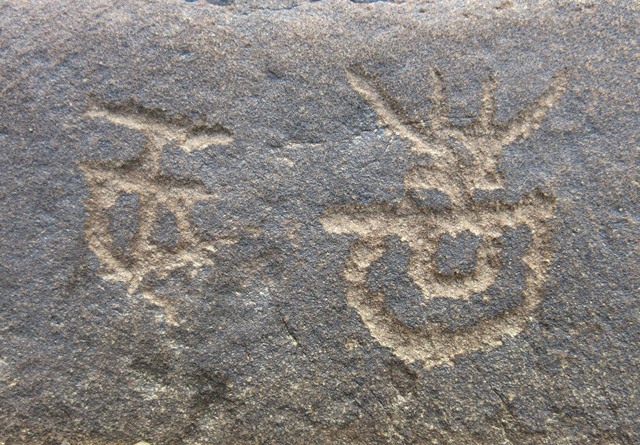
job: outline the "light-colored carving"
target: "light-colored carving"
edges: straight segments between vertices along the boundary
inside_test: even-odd
[[[221,243],[227,243],[231,240],[205,241],[199,237],[192,219],[192,208],[197,202],[210,200],[214,197],[200,181],[182,180],[163,173],[160,162],[164,146],[178,146],[187,153],[215,144],[229,144],[232,139],[231,134],[222,128],[199,125],[181,125],[153,115],[140,108],[116,110],[105,108],[96,108],[88,111],[87,116],[92,119],[101,119],[142,132],[147,136],[147,142],[136,158],[123,163],[109,162],[83,162],[79,167],[86,177],[89,187],[89,198],[86,203],[88,214],[85,226],[85,237],[89,246],[102,263],[102,275],[104,279],[126,283],[129,295],[139,292],[143,297],[164,308],[167,322],[176,323],[172,307],[143,286],[144,279],[152,274],[156,277],[163,278],[176,269],[187,268],[194,274],[201,266],[212,265],[211,255]],[[130,256],[124,260],[114,253],[113,238],[108,228],[109,224],[107,212],[122,194],[136,194],[140,200],[138,216],[138,231],[128,250]],[[177,227],[178,238],[175,248],[162,247],[152,239],[154,224],[162,210],[172,213]]]
[[[453,357],[466,352],[499,345],[503,335],[515,336],[525,327],[530,315],[541,299],[540,291],[549,259],[549,219],[554,214],[555,200],[550,194],[535,190],[519,198],[517,202],[483,201],[473,198],[478,193],[504,193],[504,179],[497,166],[503,147],[519,138],[526,138],[542,124],[544,116],[566,90],[567,75],[563,72],[553,78],[549,87],[540,97],[504,125],[495,123],[495,81],[491,78],[483,83],[481,107],[476,120],[467,126],[457,126],[450,123],[444,79],[436,69],[431,74],[435,86],[427,125],[413,123],[371,76],[349,72],[348,79],[352,86],[375,110],[381,124],[390,132],[408,141],[414,151],[427,154],[431,162],[427,165],[415,165],[404,176],[405,194],[401,201],[366,205],[348,205],[331,208],[323,216],[321,221],[326,231],[337,234],[355,233],[360,237],[351,247],[343,272],[347,283],[347,303],[355,308],[375,339],[406,361],[423,361],[425,368],[452,361]],[[469,299],[472,295],[481,293],[494,283],[501,268],[499,240],[506,228],[526,225],[532,233],[532,241],[522,261],[527,267],[524,301],[520,306],[495,318],[479,319],[473,326],[452,330],[433,323],[421,328],[408,328],[385,309],[384,294],[370,290],[366,281],[370,266],[385,253],[387,236],[396,236],[409,245],[412,251],[407,273],[422,292],[427,311],[429,301],[435,298]],[[482,238],[473,272],[467,276],[445,277],[438,273],[434,258],[438,247],[438,239],[443,234],[455,235],[467,231]],[[446,205],[420,206],[415,198],[415,191],[433,191],[447,197]]]

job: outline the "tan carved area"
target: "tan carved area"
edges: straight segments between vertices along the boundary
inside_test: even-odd
[[[425,367],[451,362],[453,357],[466,352],[499,345],[504,335],[516,336],[524,328],[533,310],[541,300],[540,290],[549,260],[549,219],[554,215],[555,199],[548,193],[537,189],[519,198],[516,203],[474,199],[474,194],[504,191],[505,183],[497,165],[504,146],[518,139],[526,138],[541,125],[544,117],[566,90],[567,77],[565,72],[555,75],[547,91],[503,126],[494,122],[495,100],[495,82],[491,78],[483,83],[481,107],[475,122],[458,127],[450,122],[444,79],[436,69],[431,71],[434,89],[428,124],[414,122],[380,86],[378,80],[364,73],[347,73],[350,84],[375,110],[381,124],[394,134],[410,142],[412,150],[429,155],[430,164],[411,167],[404,176],[405,194],[401,201],[364,205],[348,205],[331,208],[321,217],[324,230],[337,234],[357,234],[359,238],[351,247],[343,272],[347,283],[347,303],[357,311],[374,338],[407,362],[422,361]],[[440,298],[463,300],[484,291],[495,282],[497,274],[506,265],[501,264],[499,239],[506,229],[526,225],[532,234],[532,240],[522,260],[527,269],[523,303],[516,308],[493,318],[481,318],[472,326],[451,331],[434,324],[421,328],[409,328],[389,314],[384,305],[384,294],[370,290],[366,281],[370,267],[387,251],[386,238],[394,235],[410,246],[411,252],[407,273],[422,292],[427,311],[429,299]],[[444,276],[438,273],[434,258],[438,247],[438,239],[444,234],[456,235],[465,232],[481,238],[474,271],[467,276]],[[434,205],[424,206],[415,198],[422,193],[436,193],[440,200]]]

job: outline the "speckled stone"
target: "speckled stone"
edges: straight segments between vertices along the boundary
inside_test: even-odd
[[[0,5],[0,413],[0,445],[357,444],[640,444],[639,159],[639,5],[629,1],[358,1],[352,0],[32,1],[7,0]]]

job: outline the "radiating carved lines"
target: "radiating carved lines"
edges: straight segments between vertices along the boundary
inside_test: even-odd
[[[475,121],[465,126],[456,126],[450,123],[444,78],[438,70],[432,68],[431,75],[434,85],[432,100],[433,105],[428,114],[429,125],[413,122],[393,98],[389,97],[380,86],[378,80],[365,73],[347,73],[350,83],[376,111],[382,124],[398,136],[411,142],[413,151],[430,154],[432,162],[428,171],[428,178],[406,178],[410,181],[414,179],[419,187],[445,185],[450,188],[454,197],[468,198],[475,189],[503,188],[503,182],[495,167],[504,146],[518,138],[525,138],[540,126],[545,115],[566,89],[567,76],[564,70],[553,78],[549,87],[540,97],[504,125],[499,125],[494,122],[495,100],[495,82],[492,77],[483,82],[481,108]]]
[[[134,294],[141,289],[142,296],[165,308],[168,321],[175,322],[170,307],[143,287],[143,281],[148,277],[163,278],[175,269],[188,268],[193,272],[203,266],[212,264],[211,255],[221,242],[201,240],[192,219],[192,208],[196,202],[210,200],[212,196],[201,181],[178,179],[161,171],[161,158],[164,147],[176,145],[187,153],[214,144],[228,144],[232,141],[231,133],[221,127],[192,123],[183,119],[176,121],[141,107],[103,107],[90,110],[86,115],[92,119],[105,119],[109,122],[143,132],[148,140],[137,157],[122,164],[110,162],[86,162],[79,165],[88,180],[90,195],[87,204],[88,216],[85,227],[85,236],[90,247],[104,266],[103,278],[127,284],[129,294]],[[114,251],[113,235],[109,230],[108,210],[114,207],[119,197],[125,193],[139,197],[138,230],[128,249],[128,258],[118,257]],[[154,226],[161,216],[161,210],[173,216],[178,236],[174,246],[163,246],[153,239]]]
[[[445,82],[438,70],[431,70],[433,83],[432,108],[428,114],[428,123],[414,123],[373,77],[365,73],[348,72],[348,79],[352,86],[375,110],[382,125],[398,136],[410,142],[413,151],[429,154],[430,162],[426,165],[414,165],[404,176],[405,194],[400,201],[366,205],[348,205],[331,208],[322,217],[322,225],[329,233],[356,233],[360,238],[351,247],[344,274],[348,286],[347,302],[356,309],[374,337],[406,361],[421,360],[427,367],[449,362],[454,356],[468,351],[501,344],[502,334],[516,335],[523,329],[531,312],[541,300],[539,290],[543,281],[548,260],[548,220],[554,214],[555,200],[548,192],[537,189],[517,197],[505,187],[504,180],[497,166],[503,146],[519,138],[526,138],[542,124],[544,117],[565,91],[568,77],[564,71],[553,77],[547,91],[503,126],[495,123],[494,114],[496,108],[494,79],[490,78],[483,83],[480,112],[474,122],[464,126],[453,125],[450,121]],[[420,327],[409,327],[390,312],[383,293],[371,290],[367,282],[373,264],[381,259],[387,250],[389,237],[396,237],[410,246],[411,254],[406,273],[420,289],[424,300],[420,310],[428,314],[432,300],[441,299],[467,300],[483,295],[494,284],[500,272],[515,266],[504,262],[502,241],[506,230],[524,227],[531,232],[531,241],[521,259],[527,271],[522,305],[491,318],[479,318],[475,324],[452,330],[433,323]],[[480,238],[473,273],[447,276],[439,272],[435,259],[443,235],[454,237],[464,233]]]

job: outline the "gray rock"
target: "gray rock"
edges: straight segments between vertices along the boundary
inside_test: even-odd
[[[291,0],[124,2],[8,2],[0,5],[0,256],[0,444],[466,444],[640,444],[639,182],[638,7],[633,2],[525,1],[466,2],[318,1]]]

